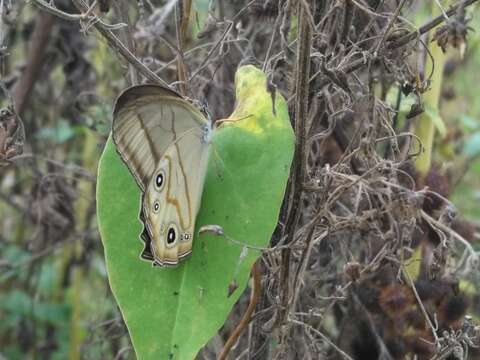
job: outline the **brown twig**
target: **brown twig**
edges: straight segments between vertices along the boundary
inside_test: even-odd
[[[250,302],[244,315],[226,342],[222,351],[218,358],[220,360],[225,360],[234,344],[236,343],[243,330],[247,327],[252,317],[254,311],[260,298],[261,292],[261,275],[258,262],[256,262],[252,267],[251,273],[253,280],[253,286],[251,298]]]
[[[189,22],[190,22],[190,17],[192,4],[192,0],[182,0],[179,4],[180,9],[179,13],[176,18],[176,27],[178,48],[177,61],[177,70],[179,85],[180,92],[184,95],[188,94],[187,69],[184,58],[184,47],[186,42]]]
[[[413,31],[405,35],[396,41],[391,43],[388,47],[391,49],[394,49],[405,45],[409,42],[422,35],[428,32],[446,20],[443,14],[431,20],[422,26],[416,31]],[[464,8],[473,4],[479,0],[468,0],[466,1],[461,1],[458,3],[451,6],[446,12],[446,16],[451,16],[455,14],[458,8],[462,6]]]
[[[438,25],[445,21],[445,17],[442,15],[440,15],[419,28],[419,29],[411,32],[405,35],[399,39],[393,42],[389,43],[387,41],[387,47],[392,50],[403,46],[422,35],[428,32]],[[339,71],[346,73],[346,74],[351,73],[359,69],[366,64],[364,58],[360,58],[344,65]],[[451,8],[445,12],[449,16],[453,15],[461,4],[461,2],[450,7]],[[319,81],[318,87],[323,87],[330,83],[330,81],[327,77]],[[467,0],[465,3],[465,7],[469,6],[478,1],[479,0]]]
[[[308,324],[305,323],[294,319],[292,319],[291,322],[297,325],[301,325],[303,326],[317,335],[324,341],[327,343],[345,359],[348,360],[353,360],[353,358],[351,357],[341,349],[334,343],[325,335],[322,332]]]
[[[231,21],[228,21],[228,24],[225,30],[222,34],[217,42],[213,46],[205,57],[201,63],[189,78],[189,81],[191,81],[207,66],[209,61],[213,54],[225,40],[226,36],[231,32],[233,27],[235,23],[257,0],[252,0],[244,6],[234,17]]]
[[[112,2],[115,13],[119,20],[127,25],[119,30],[119,36],[129,50],[133,54],[135,50],[135,44],[132,31],[133,27],[130,20],[128,8],[129,8],[129,0],[124,0],[120,1],[116,1]],[[139,76],[136,67],[129,63],[128,66],[128,70],[129,75],[128,82],[129,85],[134,85],[139,83]]]
[[[404,267],[402,265],[402,273],[408,282],[408,284],[410,287],[421,310],[426,322],[428,325],[431,331],[436,343],[438,343],[438,337],[436,333],[436,328],[433,324],[427,312],[419,295],[415,285],[412,279]]]
[[[97,21],[93,25],[102,36],[106,39],[109,46],[115,50],[127,60],[127,62],[131,64],[136,67],[139,72],[149,80],[167,87],[169,86],[166,82],[153,72],[134,55],[119,39],[115,34],[102,23]],[[88,11],[88,7],[83,0],[72,0],[75,5],[79,10],[83,12]]]
[[[308,106],[310,63],[310,54],[312,35],[305,7],[303,3],[299,1],[299,25],[296,76],[295,128],[296,142],[290,188],[290,196],[287,219],[285,228],[287,232],[287,245],[293,241],[296,228],[300,214],[300,202],[303,190],[303,186],[305,179],[306,163],[306,122],[308,111]],[[289,274],[290,270],[290,257],[291,249],[288,248],[282,251],[282,264],[280,276],[280,281],[282,288],[282,306],[281,315],[278,320],[283,322],[287,313],[288,306],[290,299]]]
[[[233,22],[229,22],[227,26],[227,27],[223,33],[220,38],[210,50],[200,65],[191,76],[190,75],[189,81],[191,81],[208,65],[208,61],[223,42],[225,38],[229,33],[232,29],[233,25]]]
[[[85,13],[77,14],[70,14],[59,9],[55,7],[43,0],[33,0],[33,3],[38,7],[46,12],[61,18],[65,20],[72,21],[77,21],[86,20],[92,8],[89,8]]]
[[[47,13],[42,13],[37,17],[32,35],[28,47],[28,54],[29,54],[25,68],[20,78],[13,88],[13,96],[15,103],[16,112],[21,115],[27,103],[34,85],[40,73],[44,60],[44,56],[50,37],[51,32],[55,22],[55,17]]]
[[[374,52],[374,54],[378,54],[379,51],[384,43],[385,40],[389,34],[393,26],[393,25],[397,19],[406,2],[406,0],[402,0],[402,1],[397,7],[394,14],[393,15],[389,20],[388,24],[382,36],[382,37],[378,43]]]

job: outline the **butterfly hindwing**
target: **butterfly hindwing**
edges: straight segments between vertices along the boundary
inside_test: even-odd
[[[163,265],[175,265],[182,259],[188,256],[191,252],[192,242],[194,234],[195,219],[199,209],[208,159],[208,144],[203,141],[201,133],[196,131],[186,133],[170,145],[160,160],[156,171],[146,190],[142,206],[145,216],[145,223],[150,235],[152,242],[150,246],[155,259]]]
[[[153,261],[154,260],[153,255],[151,248],[151,239],[147,229],[145,225],[145,217],[143,213],[143,206],[140,211],[140,213],[139,217],[144,226],[142,233],[140,235],[141,240],[144,242],[144,249],[141,253],[140,255],[142,259],[149,261]]]

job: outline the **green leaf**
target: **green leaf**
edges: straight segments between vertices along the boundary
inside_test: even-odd
[[[143,227],[138,219],[140,200],[140,192],[135,182],[115,151],[115,147],[109,138],[99,165],[97,196],[99,226],[104,246],[110,285],[124,317],[139,359],[192,359],[224,323],[232,307],[246,287],[251,267],[260,254],[251,249],[243,260],[239,262],[242,247],[222,237],[207,235],[196,235],[191,258],[176,268],[155,268],[138,258],[143,246],[138,237]],[[197,218],[196,231],[203,225],[220,225],[228,236],[236,240],[259,247],[267,247],[276,224],[289,173],[294,147],[294,137],[285,100],[276,94],[274,115],[271,94],[266,91],[266,75],[252,66],[243,66],[236,73],[237,105],[231,119],[215,130],[210,148],[210,158],[200,212]],[[237,290],[228,298],[228,285],[235,279],[238,284]],[[196,176],[193,168],[187,175]]]

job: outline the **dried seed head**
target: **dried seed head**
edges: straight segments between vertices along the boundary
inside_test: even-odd
[[[469,304],[468,299],[462,294],[457,295],[452,295],[444,298],[441,302],[439,306],[438,313],[440,321],[446,326],[451,325],[456,322],[464,318],[466,312]]]
[[[380,306],[389,317],[394,318],[398,318],[405,314],[410,308],[413,304],[414,299],[410,289],[403,285],[398,285],[394,284],[388,286],[380,291],[379,302]]]
[[[433,41],[436,41],[441,48],[445,53],[449,46],[454,46],[452,47],[459,49],[462,53],[462,57],[466,44],[466,37],[468,33],[472,28],[468,26],[470,20],[463,16],[448,20],[445,25],[438,27],[433,37]]]

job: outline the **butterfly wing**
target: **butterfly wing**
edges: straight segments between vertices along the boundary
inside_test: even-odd
[[[173,266],[190,254],[193,240],[196,216],[199,210],[208,161],[208,143],[204,142],[201,133],[191,130],[169,146],[160,160],[153,177],[147,188],[143,198],[142,210],[146,229],[142,237],[146,245],[141,257],[152,260],[154,264],[162,266]]]
[[[183,133],[192,129],[209,127],[208,121],[200,111],[179,95],[173,91],[158,85],[138,85],[125,90],[118,98],[115,105],[113,114],[112,137],[118,152],[135,178],[140,188],[144,191],[163,154],[171,143]]]
[[[211,130],[208,121],[201,112],[175,92],[156,85],[142,85],[129,88],[119,96],[115,105],[112,129],[112,136],[118,152],[134,177],[142,191],[142,204],[140,218],[146,227],[140,236],[146,244],[141,256],[157,265],[174,265],[191,253],[191,249],[196,215],[199,208],[208,158],[208,138]]]

